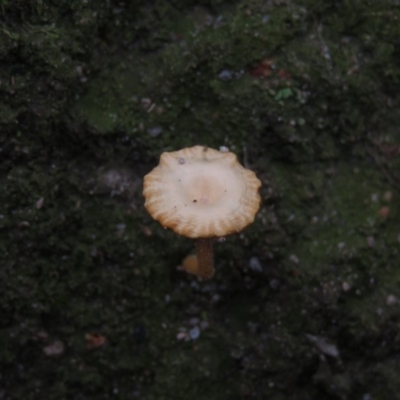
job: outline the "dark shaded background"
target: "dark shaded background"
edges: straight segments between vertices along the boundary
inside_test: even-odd
[[[334,399],[400,399],[399,360],[400,237],[399,174],[400,5],[398,1],[251,0],[247,1],[97,1],[0,0],[0,168],[0,399],[147,399]],[[182,272],[178,265],[193,249],[193,243],[164,230],[145,213],[141,191],[142,176],[157,164],[159,153],[197,144],[228,147],[261,178],[263,205],[255,223],[244,232],[215,245],[217,273],[212,281],[201,281]]]

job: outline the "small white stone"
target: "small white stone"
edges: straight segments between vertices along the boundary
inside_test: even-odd
[[[338,358],[339,356],[339,351],[336,346],[335,344],[329,342],[326,338],[309,334],[306,334],[306,336],[310,342],[314,344],[319,351],[324,354],[334,358]]]
[[[344,292],[348,292],[351,288],[350,284],[348,282],[344,281],[342,284],[342,289]]]
[[[391,294],[387,296],[386,300],[386,304],[389,306],[393,306],[397,304],[398,302],[398,301],[397,297],[392,294]]]
[[[179,332],[176,337],[178,341],[179,340],[183,340],[187,339],[188,335],[187,332]]]
[[[44,197],[42,197],[38,200],[37,200],[36,204],[36,208],[39,209],[41,209],[43,207],[44,201]]]
[[[64,353],[64,344],[60,341],[58,340],[43,348],[43,351],[45,355],[50,356],[58,356]]]

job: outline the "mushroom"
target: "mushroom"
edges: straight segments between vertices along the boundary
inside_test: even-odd
[[[202,146],[196,146],[173,152],[165,152],[161,155],[159,165],[144,177],[144,185],[143,194],[145,198],[145,207],[151,216],[163,226],[184,237],[196,239],[197,263],[195,274],[203,278],[211,278],[214,274],[214,268],[212,244],[215,239],[239,232],[253,222],[260,205],[260,196],[258,192],[261,183],[253,171],[246,169],[239,163],[235,154],[226,150],[220,151]]]

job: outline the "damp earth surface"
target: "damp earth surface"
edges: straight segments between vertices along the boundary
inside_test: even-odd
[[[249,399],[294,400],[331,399],[390,400],[399,398],[400,338],[400,63],[399,4],[397,0],[320,2],[316,0],[229,1],[115,0],[49,1],[0,0],[0,90],[3,101],[0,111],[0,266],[0,398],[9,400],[30,399],[146,399]],[[262,205],[254,224],[241,233],[215,244],[216,277],[205,282],[183,271],[179,264],[193,251],[192,241],[177,236],[154,222],[143,208],[142,177],[158,164],[159,154],[199,144],[215,148],[224,146],[237,154],[242,164],[255,171],[261,182]]]

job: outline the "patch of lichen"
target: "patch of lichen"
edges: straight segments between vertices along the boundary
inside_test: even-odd
[[[398,391],[397,368],[400,284],[398,240],[399,134],[398,8],[393,4],[345,2],[330,4],[314,0],[287,2],[241,1],[207,1],[101,2],[1,1],[0,51],[3,61],[0,90],[7,104],[0,110],[2,165],[0,227],[0,331],[1,395],[15,399],[38,398],[72,398],[223,399],[250,398],[293,399],[396,398]],[[193,243],[159,227],[143,210],[139,178],[155,164],[160,152],[200,143],[215,147],[225,144],[256,171],[263,183],[263,204],[255,223],[244,232],[215,245],[217,272],[214,281],[202,282],[175,269],[184,256],[193,251]],[[105,346],[91,349],[85,336],[94,332],[107,338]],[[58,340],[64,344],[62,355],[46,355],[43,350]],[[338,356],[323,353],[334,348]],[[316,337],[320,348],[306,334]]]

